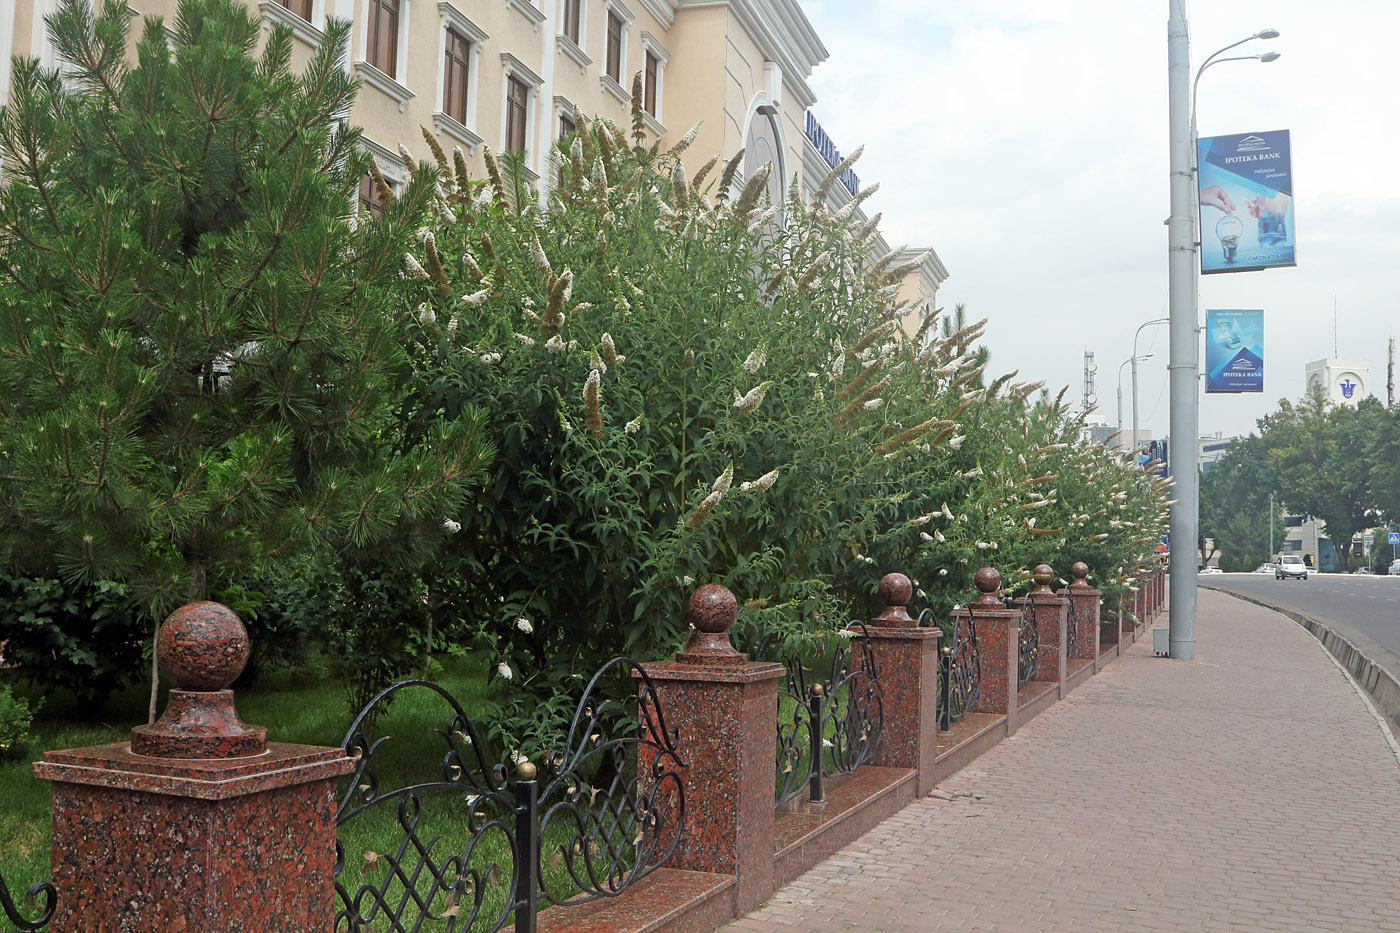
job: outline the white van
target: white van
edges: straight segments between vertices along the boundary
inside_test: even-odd
[[[1396,559],[1390,564],[1389,571],[1389,575],[1400,575],[1400,559]]]

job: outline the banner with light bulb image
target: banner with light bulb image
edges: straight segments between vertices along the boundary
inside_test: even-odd
[[[1222,393],[1263,392],[1263,310],[1208,309],[1206,328],[1206,393]]]
[[[1205,274],[1246,271],[1296,265],[1294,218],[1289,130],[1274,131],[1203,138],[1198,140],[1200,212],[1201,272]]]

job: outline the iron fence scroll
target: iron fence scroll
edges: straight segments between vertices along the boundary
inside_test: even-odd
[[[961,718],[980,701],[981,675],[981,658],[975,620],[970,611],[959,605],[955,610],[949,643],[940,651],[940,675],[941,679],[939,725],[940,731],[949,731],[953,723]],[[920,615],[919,625],[924,625],[924,618],[930,611]]]
[[[865,623],[853,620],[838,633],[839,639],[826,680],[811,682],[800,657],[793,653],[782,660],[787,673],[780,695],[777,741],[775,795],[778,806],[807,792],[808,800],[822,801],[824,777],[850,773],[873,760],[883,743],[883,693],[878,666],[870,649]],[[764,657],[771,645],[767,638],[755,653],[756,660]]]
[[[1023,684],[1035,678],[1039,672],[1039,651],[1040,643],[1037,617],[1029,597],[1021,599],[1020,610],[1018,644],[1018,684]]]
[[[0,907],[7,921],[15,929],[3,931],[3,933],[34,933],[47,927],[55,912],[58,904],[57,893],[53,884],[47,880],[33,883],[26,891],[23,899],[28,912],[36,913],[27,919],[16,905],[2,876],[0,876]]]
[[[1066,629],[1066,658],[1077,658],[1079,653],[1079,637],[1078,610],[1077,601],[1069,592],[1063,594],[1068,606],[1068,623]]]
[[[592,677],[576,709],[563,747],[547,755],[545,777],[531,763],[519,760],[513,774],[504,764],[489,761],[479,730],[453,695],[427,681],[406,681],[385,690],[358,714],[342,745],[356,762],[337,808],[336,933],[392,933],[496,931],[512,922],[519,933],[535,931],[540,903],[569,904],[615,895],[665,863],[677,846],[684,801],[675,731],[667,729],[653,684],[630,658],[611,660]],[[405,735],[396,743],[377,726],[391,702],[437,705],[442,724],[424,735]],[[637,669],[636,694],[623,703],[602,695],[613,679]],[[357,862],[363,882],[356,884],[346,862]],[[364,851],[361,860],[346,857],[351,848]]]

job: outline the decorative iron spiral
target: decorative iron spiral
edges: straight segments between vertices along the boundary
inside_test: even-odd
[[[1066,657],[1071,658],[1077,658],[1079,650],[1079,632],[1077,600],[1066,594],[1068,605],[1068,623],[1066,631]]]
[[[540,794],[539,849],[542,862],[553,871],[563,867],[579,894],[555,890],[548,872],[540,872],[542,894],[553,904],[573,904],[616,895],[666,863],[678,845],[685,803],[681,770],[688,766],[678,755],[676,731],[667,727],[657,691],[637,661],[623,657],[607,662],[590,680],[577,707],[564,746],[550,755],[545,765],[551,774]],[[610,675],[633,673],[637,680],[636,693],[619,702],[602,694]]]
[[[980,648],[975,619],[970,611],[959,606],[955,611],[950,642],[950,651],[945,657],[943,672],[948,681],[948,703],[943,713],[944,729],[967,714],[980,701],[981,677]]]
[[[47,927],[58,906],[57,895],[54,885],[47,881],[36,882],[27,889],[24,898],[26,906],[32,911],[37,910],[39,914],[29,919],[24,918],[13,900],[4,879],[0,875],[0,907],[8,921],[15,929],[5,933],[34,933]]]
[[[1019,665],[1018,682],[1023,684],[1035,678],[1039,671],[1039,630],[1029,598],[1021,600],[1018,645]]]

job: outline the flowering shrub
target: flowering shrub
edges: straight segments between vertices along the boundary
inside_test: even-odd
[[[741,599],[739,642],[773,630],[790,640],[833,631],[851,616],[865,616],[879,576],[897,568],[918,581],[919,599],[942,610],[968,595],[976,567],[998,565],[1007,578],[1043,559],[1066,578],[1073,559],[1090,559],[1100,585],[1122,586],[1150,552],[1149,537],[1160,532],[1162,493],[1142,471],[1082,441],[1082,426],[1064,404],[1011,375],[988,381],[976,344],[986,322],[937,331],[932,316],[913,339],[898,328],[897,283],[917,266],[870,254],[876,226],[790,196],[784,205],[762,204],[766,169],[733,192],[738,157],[722,168],[713,159],[689,179],[678,157],[694,134],[666,153],[636,149],[609,123],[580,121],[580,132],[556,153],[557,178],[547,211],[515,204],[494,160],[489,182],[474,181],[437,150],[442,179],[435,226],[421,231],[419,289],[402,324],[416,335],[417,384],[403,415],[424,436],[471,404],[486,408],[499,446],[491,477],[461,521],[439,584],[475,623],[511,689],[558,688],[619,651],[650,659],[672,651],[683,641],[685,602],[699,583],[724,582]]]

